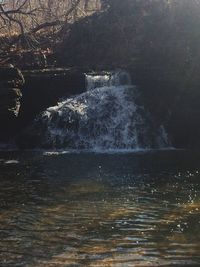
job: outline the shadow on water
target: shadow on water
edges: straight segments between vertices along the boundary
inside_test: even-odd
[[[121,266],[200,266],[200,187],[199,182],[200,174],[200,155],[192,151],[154,151],[147,153],[96,154],[92,153],[67,153],[63,154],[36,152],[0,152],[0,203],[1,207],[0,220],[0,266],[4,267],[15,266],[42,266]]]

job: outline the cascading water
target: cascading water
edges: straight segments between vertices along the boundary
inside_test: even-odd
[[[169,142],[163,126],[158,128],[153,121],[151,115],[147,112],[142,104],[137,88],[131,84],[131,79],[127,72],[123,71],[116,71],[118,72],[105,73],[101,75],[90,74],[86,75],[88,91],[82,94],[63,101],[56,106],[48,108],[34,123],[29,131],[33,136],[37,131],[37,140],[36,145],[41,147],[50,148],[89,149],[96,150],[131,149],[141,149],[162,148],[169,147]]]
[[[130,76],[126,71],[118,70],[119,71],[111,72],[104,72],[96,74],[97,73],[86,74],[87,89],[88,91],[93,90],[96,88],[103,87],[118,86],[127,85],[131,85],[131,81]]]

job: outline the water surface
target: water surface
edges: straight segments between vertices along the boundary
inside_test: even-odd
[[[116,267],[143,266],[200,266],[200,154],[186,151],[170,151],[111,154],[79,153],[70,153],[16,152],[0,152],[0,267],[17,266],[42,267],[63,266],[67,267],[82,266],[112,266]]]

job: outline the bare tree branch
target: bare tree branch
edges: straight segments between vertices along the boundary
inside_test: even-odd
[[[46,33],[56,34],[58,30],[62,28],[66,23],[71,23],[80,18],[80,17],[84,17],[90,14],[91,10],[95,11],[95,3],[100,3],[102,0],[61,0],[57,1],[53,0],[15,0],[9,1],[0,4],[0,30],[1,28],[0,36],[5,35],[11,39],[5,44],[6,49],[9,49],[17,44],[25,45],[30,46],[33,41],[39,45],[37,41],[39,33],[45,34]],[[1,44],[1,49],[3,47]],[[0,42],[2,41],[0,38]]]

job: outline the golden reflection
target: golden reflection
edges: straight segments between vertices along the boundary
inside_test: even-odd
[[[142,266],[145,260],[145,266],[157,266],[170,263],[166,258],[171,256],[169,251],[179,251],[180,255],[187,253],[188,257],[199,254],[200,249],[200,245],[194,244],[189,247],[190,238],[183,232],[176,232],[179,227],[180,222],[187,223],[192,212],[199,212],[200,202],[183,204],[167,211],[151,224],[147,224],[149,219],[144,216],[152,209],[156,209],[156,205],[149,210],[148,206],[137,203],[121,203],[120,200],[112,206],[109,202],[98,202],[88,205],[88,201],[69,203],[64,203],[48,207],[40,211],[44,216],[40,219],[39,224],[33,225],[33,231],[52,230],[54,232],[49,231],[42,233],[42,242],[50,246],[59,243],[65,247],[65,253],[61,247],[62,252],[53,256],[48,260],[42,261],[34,265],[34,264],[29,267],[54,267],[61,266],[65,267],[78,266],[120,267],[127,266]],[[66,190],[75,195],[80,194],[102,192],[106,188],[100,184],[89,181],[84,181],[70,186]],[[117,221],[124,223],[129,220],[133,225],[138,215],[140,220],[140,225],[134,230],[132,226],[129,231],[121,232],[126,225],[119,225],[119,231],[116,226]],[[58,221],[64,217],[70,218],[71,222],[65,229],[63,225],[59,228]],[[84,237],[89,235],[94,231],[100,235],[100,239],[93,240],[87,239],[84,242]],[[104,229],[108,232],[109,239],[107,241]],[[68,246],[71,242],[75,242],[74,248]],[[161,240],[160,236],[164,230],[165,235]],[[117,250],[124,247],[128,250],[126,251]],[[143,230],[138,230],[141,224]],[[150,256],[152,261],[147,261]],[[114,239],[111,233],[115,233]],[[149,237],[151,241],[146,241]]]
[[[148,198],[148,202],[139,202],[138,199],[150,196],[142,192],[131,191],[130,195],[123,194],[113,198],[109,194],[109,188],[99,182],[86,180],[66,186],[58,191],[56,191],[54,197],[59,201],[39,206],[33,206],[31,213],[24,205],[24,210],[20,209],[15,209],[3,212],[0,216],[0,221],[4,224],[9,220],[10,224],[15,230],[15,239],[19,238],[20,246],[16,247],[12,246],[16,253],[15,258],[23,257],[23,252],[28,250],[26,246],[21,243],[25,240],[26,245],[31,240],[31,248],[37,252],[42,248],[47,248],[44,260],[36,261],[26,267],[55,267],[60,266],[64,267],[81,266],[115,267],[144,266],[153,266],[166,265],[172,263],[167,258],[174,257],[172,262],[176,262],[176,258],[184,256],[191,257],[198,255],[200,251],[200,245],[198,245],[198,237],[199,229],[195,230],[195,223],[193,227],[192,215],[199,215],[200,209],[200,202],[196,200],[192,202],[168,206],[159,199],[159,203],[156,202],[154,198]],[[191,231],[187,233],[189,224],[192,225],[193,234],[196,230],[197,235],[192,239]],[[10,243],[6,241],[4,250],[9,250]],[[95,198],[93,199],[90,194],[94,194]],[[5,257],[9,257],[7,253]],[[20,227],[18,223],[20,220]]]
[[[95,193],[102,192],[105,190],[105,186],[103,184],[93,181],[87,180],[83,180],[85,181],[81,181],[78,183],[72,184],[65,190],[67,191],[71,194]]]

